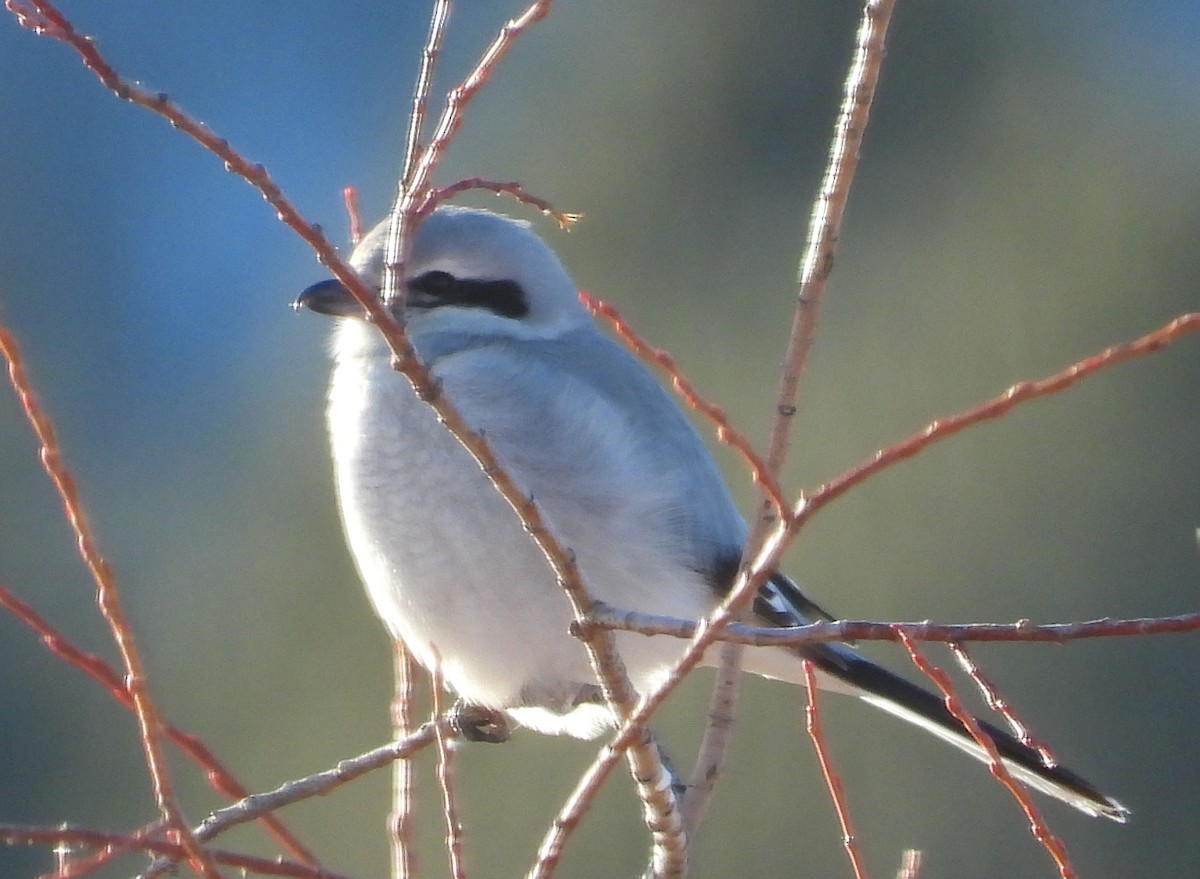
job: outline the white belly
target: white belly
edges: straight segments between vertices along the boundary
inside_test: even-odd
[[[444,680],[466,701],[501,709],[535,705],[548,708],[551,716],[520,719],[546,731],[595,732],[596,708],[583,708],[570,722],[556,725],[555,716],[570,711],[581,689],[595,683],[584,647],[568,633],[570,605],[541,554],[523,530],[517,518],[472,459],[382,356],[342,358],[335,370],[328,411],[341,510],[350,546],[377,614],[427,669],[439,664]],[[643,523],[626,521],[623,511],[570,510],[548,490],[534,492],[557,535],[574,551],[593,595],[616,606],[694,618],[711,608],[712,594],[699,575],[665,563]],[[653,685],[683,646],[677,640],[620,635],[620,648],[635,686],[643,690]],[[663,578],[687,579],[681,588],[663,588]],[[378,332],[371,326],[344,327],[342,332]],[[516,472],[517,483],[530,490],[538,489]]]

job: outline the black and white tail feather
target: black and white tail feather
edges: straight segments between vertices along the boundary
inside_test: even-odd
[[[834,644],[820,644],[795,649],[794,653],[809,661],[830,680],[822,685],[831,690],[848,693],[892,715],[915,725],[983,762],[990,762],[990,757],[960,721],[952,714],[939,696],[856,654],[849,648]],[[1124,805],[1100,791],[1074,772],[1059,765],[1048,765],[1037,750],[1028,746],[1009,733],[981,719],[977,719],[982,731],[991,738],[1006,767],[1015,778],[1030,788],[1062,801],[1091,816],[1126,822],[1130,813]],[[755,613],[774,626],[798,626],[817,619],[835,619],[805,596],[798,586],[785,576],[777,573],[763,588],[755,604]]]

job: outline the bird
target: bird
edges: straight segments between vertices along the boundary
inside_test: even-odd
[[[598,328],[560,259],[527,222],[487,210],[444,204],[426,215],[416,228],[403,269],[403,320],[409,340],[430,376],[472,430],[482,435],[519,489],[535,501],[553,534],[572,553],[594,598],[618,608],[696,621],[710,614],[732,585],[749,531],[706,444],[674,399],[636,357]],[[465,705],[495,712],[537,732],[591,738],[614,725],[582,643],[570,633],[572,608],[546,561],[488,476],[397,370],[383,335],[341,283],[331,278],[303,290],[293,307],[335,317],[327,419],[339,508],[347,542],[374,609],[388,630]],[[804,685],[804,659],[812,663],[822,689],[853,695],[987,762],[987,754],[938,696],[842,644],[746,648],[742,668],[763,677]],[[1125,822],[1129,809],[995,725],[980,721],[1011,773],[1025,785],[1090,815]],[[775,570],[753,600],[752,623],[788,627],[832,618],[783,573]],[[664,679],[683,649],[676,639],[618,631],[615,640],[633,686],[646,694]],[[347,262],[370,291],[381,296],[389,222],[386,218],[357,243]]]

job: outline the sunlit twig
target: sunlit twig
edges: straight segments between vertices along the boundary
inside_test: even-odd
[[[824,778],[831,797],[842,834],[842,843],[849,859],[856,879],[866,879],[866,873],[858,843],[850,817],[843,786],[829,756],[820,721],[818,690],[815,671],[811,661],[805,659],[802,663],[808,698],[806,709],[806,729],[813,743]]]
[[[31,606],[0,584],[0,605],[31,628],[51,652],[96,681],[115,699],[129,710],[133,710],[133,701],[119,674],[100,657],[77,648]],[[163,736],[202,768],[214,790],[232,800],[239,800],[250,794],[218,760],[200,739],[164,722]],[[260,819],[261,823],[292,856],[312,867],[319,866],[313,854],[274,815],[264,814]]]
[[[446,829],[446,845],[451,879],[467,879],[463,856],[463,829],[459,819],[454,785],[453,754],[449,740],[449,731],[439,724],[435,724],[437,761],[436,772],[440,790]],[[431,674],[432,708],[434,718],[441,717],[444,685],[441,673],[440,660],[438,656]]]
[[[10,381],[39,445],[39,458],[59,496],[69,525],[75,537],[77,550],[96,585],[96,602],[116,645],[125,670],[124,687],[130,698],[157,807],[167,828],[177,834],[191,862],[205,879],[219,879],[216,868],[191,834],[176,800],[169,772],[164,759],[161,740],[164,725],[150,696],[144,667],[133,634],[122,609],[115,577],[109,564],[102,554],[83,509],[74,478],[63,460],[52,424],[35,396],[23,366],[16,340],[4,327],[0,325],[0,353],[6,361]],[[34,1],[39,13],[61,28],[70,29],[67,22],[53,18],[58,13],[51,6]]]
[[[205,843],[231,828],[256,819],[261,815],[299,801],[326,794],[364,774],[387,765],[395,760],[408,759],[421,750],[434,744],[436,737],[434,722],[427,722],[406,739],[392,742],[355,757],[342,760],[332,768],[310,776],[285,783],[273,791],[251,795],[238,802],[212,813],[194,829],[194,838]],[[160,857],[138,879],[154,879],[173,867],[177,859]],[[439,719],[437,723],[446,723],[445,719]]]
[[[1015,737],[1025,746],[1038,753],[1043,764],[1049,768],[1058,765],[1057,760],[1044,742],[1033,737],[1028,728],[1016,715],[1011,706],[991,681],[982,672],[962,642],[949,642],[948,646],[960,666],[976,685],[983,696],[987,705],[1002,716],[1009,726]]]
[[[949,677],[939,668],[928,661],[919,650],[917,643],[902,630],[898,630],[899,639],[909,654],[914,664],[938,689],[944,697],[947,709],[966,729],[974,740],[987,754],[989,771],[1010,793],[1017,801],[1027,818],[1033,835],[1052,858],[1062,879],[1075,879],[1076,875],[1070,862],[1065,846],[1059,838],[1051,832],[1044,819],[1024,788],[1015,780],[1003,762],[992,738],[984,732],[975,718],[962,704]]]
[[[814,207],[806,249],[801,263],[792,325],[784,357],[765,460],[767,474],[777,480],[786,457],[800,383],[815,334],[821,296],[833,265],[841,224],[884,55],[884,41],[895,0],[866,0],[857,36],[855,55],[845,81],[844,94],[823,183]],[[728,751],[740,686],[741,647],[727,643],[721,647],[718,672],[709,705],[709,716],[684,805],[685,826],[690,832],[702,822]],[[777,512],[774,498],[768,497],[751,529],[742,560],[745,565],[767,541],[778,521],[790,522],[790,515]],[[749,608],[760,585],[751,577],[738,577],[725,604],[730,610],[713,620],[718,630],[725,620],[740,620]]]

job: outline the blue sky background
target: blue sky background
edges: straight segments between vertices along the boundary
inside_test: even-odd
[[[17,336],[81,487],[149,661],[155,693],[175,721],[204,737],[252,789],[267,789],[385,740],[389,652],[342,547],[323,437],[326,324],[286,305],[324,272],[253,191],[159,120],[106,94],[66,48],[23,31],[0,19],[0,318]],[[1157,325],[1200,304],[1200,12],[1194,3],[1074,2],[991,5],[902,0],[807,384],[789,489],[815,485],[927,422]],[[809,206],[820,176],[858,11],[852,3],[561,3],[522,41],[473,108],[438,182],[469,174],[513,180],[587,219],[569,234],[541,226],[582,287],[614,301],[758,442],[764,435]],[[1194,611],[1200,514],[1200,344],[1195,339],[938,447],[832,506],[800,539],[788,563],[820,602],[847,616],[885,619],[1052,620]],[[413,2],[64,3],[62,8],[124,74],[170,97],[269,171],[306,216],[345,241],[341,187],[357,185],[369,220],[390,201],[428,7]],[[1046,806],[1083,876],[1192,875],[1200,865],[1195,636],[1145,641],[979,649],[980,658],[1024,716],[1070,763],[1135,809],[1130,827],[1107,826]],[[922,878],[1054,875],[1014,807],[978,767],[857,705],[827,700],[837,753],[873,873],[888,875],[907,845],[927,850]],[[153,815],[131,719],[10,619],[0,616],[0,821],[130,828]],[[845,871],[834,822],[800,726],[801,696],[777,684],[751,684],[730,773],[698,849],[696,874]],[[0,392],[0,582],[27,598],[87,648],[114,657],[13,396]],[[471,864],[519,876],[590,746],[524,735],[503,749],[469,749],[462,759]],[[384,873],[387,780],[380,776],[287,814],[332,868],[359,877]],[[615,783],[565,865],[564,877],[636,871],[645,846],[627,784]],[[456,83],[516,4],[457,4],[437,85]],[[668,707],[663,731],[688,763],[708,681],[696,681]],[[424,876],[441,872],[434,787],[424,778]],[[0,876],[32,876],[50,867],[47,852],[0,849]],[[193,819],[218,804],[194,772],[176,763]],[[736,460],[720,458],[746,510],[754,497]],[[264,847],[250,830],[225,844]],[[517,209],[482,195],[471,203]]]

